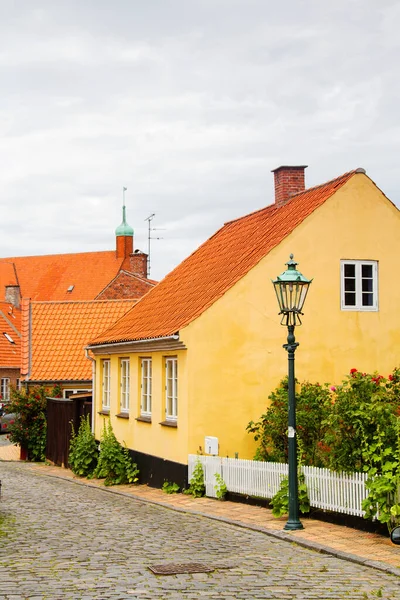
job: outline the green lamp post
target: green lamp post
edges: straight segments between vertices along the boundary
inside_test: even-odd
[[[272,282],[273,283],[282,317],[281,324],[287,326],[288,332],[287,343],[283,346],[288,353],[288,454],[289,476],[289,507],[288,520],[284,527],[285,530],[296,530],[304,528],[299,519],[297,451],[296,426],[295,374],[294,364],[295,360],[295,350],[299,344],[295,340],[294,330],[296,325],[301,325],[300,317],[311,281],[302,275],[297,269],[297,264],[293,259],[292,253],[290,259],[286,264],[288,268]]]

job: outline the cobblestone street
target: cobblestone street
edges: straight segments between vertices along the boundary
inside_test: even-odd
[[[135,598],[178,599],[222,598],[226,600],[275,598],[280,599],[347,599],[400,598],[400,580],[395,576],[305,549],[263,534],[193,515],[178,513],[166,508],[69,481],[50,477],[31,469],[29,464],[1,462],[2,497],[0,505],[0,598],[6,600],[33,599],[131,599]],[[197,562],[213,567],[215,572],[164,576],[156,576],[148,568],[152,565],[178,562]]]

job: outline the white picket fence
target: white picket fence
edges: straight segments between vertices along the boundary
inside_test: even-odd
[[[210,497],[216,497],[216,483],[215,474],[219,472],[225,483],[228,491],[250,496],[271,499],[279,489],[281,480],[288,472],[288,464],[264,462],[199,455],[189,455],[188,462],[188,472],[190,481],[196,463],[199,459],[203,467],[206,495]],[[361,503],[368,496],[365,485],[367,477],[366,473],[336,473],[329,470],[315,467],[302,467],[307,487],[311,507],[318,508],[358,516],[363,516],[364,512],[361,507]]]

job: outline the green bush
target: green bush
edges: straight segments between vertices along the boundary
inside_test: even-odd
[[[388,524],[389,529],[400,523],[400,371],[397,367],[386,378],[379,374],[362,373],[353,367],[340,385],[303,384],[297,394],[297,437],[299,453],[299,463],[327,467],[336,472],[368,472],[367,484],[368,496],[362,505],[366,518],[375,519]],[[287,408],[288,404],[287,379],[270,395],[271,405],[257,423],[249,422],[247,429],[259,443],[256,459],[287,463]],[[283,479],[281,488],[271,502],[276,516],[281,516],[287,509],[287,480]],[[299,489],[300,503],[306,509],[306,490],[299,475]]]
[[[205,492],[204,477],[204,472],[203,467],[200,461],[198,459],[194,468],[192,476],[189,483],[189,487],[184,493],[191,495],[196,498],[204,496]]]
[[[395,449],[397,443],[396,418],[400,411],[400,372],[396,368],[387,379],[378,374],[359,373],[356,369],[351,369],[350,374],[339,386],[332,386],[332,403],[326,422],[326,432],[323,440],[327,467],[338,472],[362,471],[371,467],[368,457],[368,449],[376,444],[376,433],[380,430],[381,442],[385,448]]]
[[[394,527],[400,524],[400,423],[398,417],[396,421],[397,439],[395,447],[385,445],[386,432],[378,428],[374,437],[374,443],[364,449],[364,458],[366,464],[364,470],[368,472],[368,478],[366,483],[366,487],[368,491],[368,497],[362,502],[362,507],[365,512],[365,518],[379,521],[387,524],[389,531]]]
[[[162,490],[164,493],[171,494],[179,493],[180,489],[179,485],[177,483],[173,483],[168,481],[164,481],[164,483],[162,487]]]
[[[215,472],[214,476],[216,481],[216,483],[214,487],[216,494],[217,499],[222,500],[224,499],[227,493],[227,487],[225,483],[221,474]]]
[[[283,477],[281,483],[280,488],[271,500],[272,511],[273,517],[279,518],[289,513],[289,482],[288,477]],[[303,473],[299,473],[298,478],[298,490],[299,510],[303,513],[308,513],[310,509],[310,506],[305,478]]]
[[[325,434],[326,422],[330,407],[330,393],[328,385],[313,384],[308,382],[303,382],[296,393],[296,409],[297,435],[302,443],[302,454],[301,459],[306,464],[314,466],[324,466],[324,457],[318,442],[322,440]],[[248,432],[253,434],[255,440],[259,443],[254,460],[277,462],[287,462],[288,458],[288,381],[286,377],[269,396],[270,404],[265,412],[257,422],[250,421],[246,428]]]
[[[138,476],[139,472],[136,465],[130,457],[128,448],[121,445],[116,438],[110,421],[107,426],[105,422],[100,442],[100,451],[97,466],[94,472],[94,477],[105,480],[104,484],[108,486],[129,483],[134,483],[138,481]]]
[[[41,461],[45,460],[46,439],[47,428],[46,413],[47,400],[46,402],[46,389],[43,387],[36,387],[26,391],[25,389],[19,390],[11,389],[11,401],[5,406],[8,413],[15,413],[15,418],[14,423],[10,425],[8,437],[13,444],[16,444],[27,450],[28,460],[33,461]]]
[[[68,459],[69,465],[74,474],[83,477],[88,477],[92,476],[98,461],[98,450],[94,435],[91,430],[89,414],[87,417],[82,416],[78,434],[76,434],[72,423],[72,434]]]

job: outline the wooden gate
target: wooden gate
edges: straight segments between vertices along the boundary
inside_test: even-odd
[[[79,429],[81,416],[91,415],[91,393],[87,394],[77,394],[68,398],[47,398],[47,428],[46,459],[59,466],[63,466],[68,468],[68,457],[72,428],[72,423],[76,433]]]

